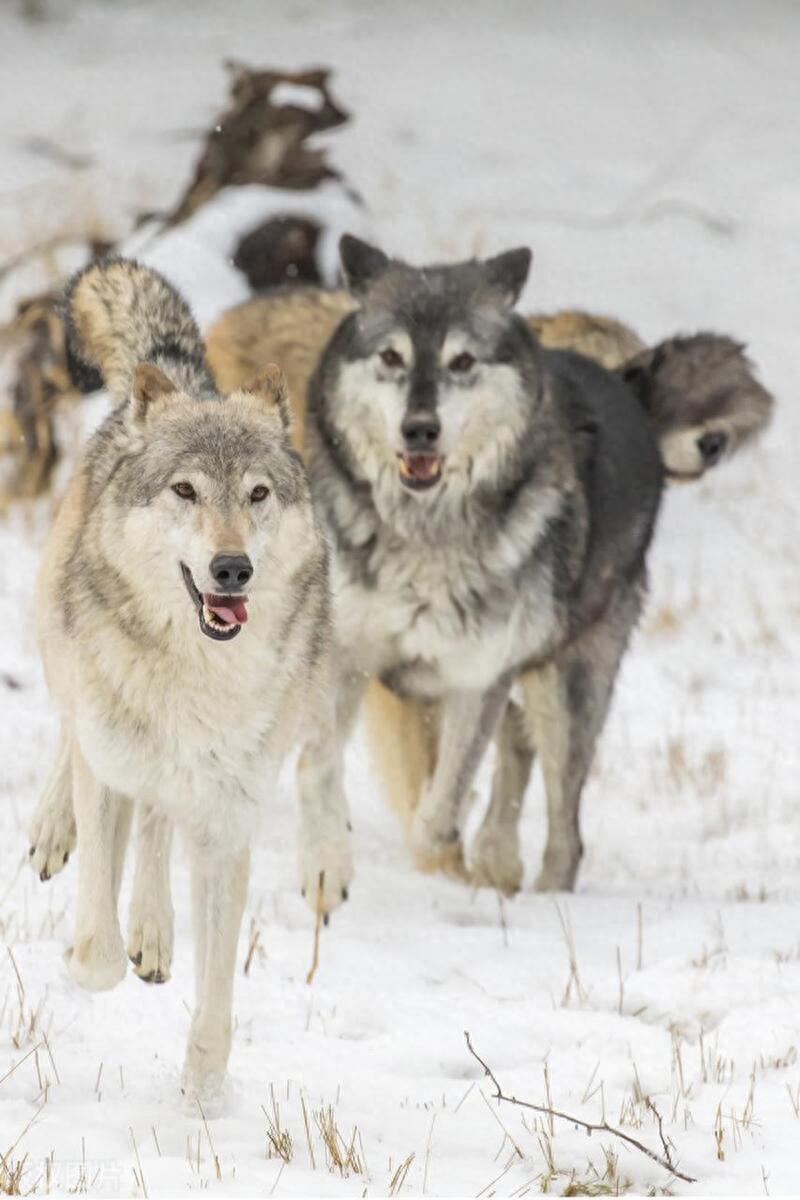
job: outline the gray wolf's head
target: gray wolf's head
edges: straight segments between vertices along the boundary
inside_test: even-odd
[[[171,620],[179,625],[195,615],[204,636],[220,642],[234,638],[248,619],[248,602],[254,602],[253,618],[276,603],[272,593],[314,546],[315,532],[305,471],[288,442],[288,404],[282,374],[270,367],[253,386],[223,398],[206,395],[199,398],[179,389],[159,367],[145,362],[134,371],[131,399],[98,434],[89,453],[88,470],[102,490],[96,509],[102,552],[124,581],[121,593],[134,594],[155,623]]]
[[[421,500],[448,492],[459,495],[475,485],[498,482],[530,421],[538,386],[536,341],[513,309],[528,276],[532,253],[523,247],[486,260],[417,268],[389,259],[383,252],[347,234],[340,245],[345,280],[360,307],[341,324],[324,357],[313,398],[324,439],[354,477],[386,495],[412,494]]]

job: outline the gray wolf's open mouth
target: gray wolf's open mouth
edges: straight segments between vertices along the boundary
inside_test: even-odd
[[[439,455],[429,452],[409,452],[398,454],[399,471],[401,482],[411,490],[423,490],[431,487],[438,483],[441,477],[443,460]]]
[[[237,635],[248,618],[247,607],[248,597],[244,595],[222,595],[210,593],[202,593],[198,590],[188,567],[181,562],[181,570],[187,590],[197,610],[200,628],[205,635],[213,640],[228,641]]]

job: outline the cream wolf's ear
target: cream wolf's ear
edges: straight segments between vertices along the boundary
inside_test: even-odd
[[[278,364],[270,363],[242,390],[261,404],[267,412],[277,412],[284,432],[290,434],[292,426],[292,415],[287,381],[284,373]]]
[[[743,345],[727,337],[708,333],[672,338],[638,354],[619,368],[619,372],[636,394],[654,422],[667,475],[674,479],[696,479],[759,434],[769,422],[774,403],[773,397],[756,379]]]

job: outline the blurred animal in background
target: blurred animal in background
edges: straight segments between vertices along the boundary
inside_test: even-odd
[[[539,887],[572,888],[581,854],[578,803],[627,640],[640,611],[645,585],[645,560],[663,478],[696,478],[754,437],[769,420],[773,400],[755,378],[741,344],[706,332],[646,348],[633,331],[613,320],[573,311],[521,320],[511,311],[527,274],[527,252],[450,267],[412,269],[353,239],[344,239],[343,255],[350,291],[298,290],[250,301],[224,315],[208,333],[209,362],[222,387],[232,387],[272,357],[286,364],[296,424],[311,466],[313,492],[336,546],[336,629],[344,678],[340,682],[340,728],[346,737],[367,675],[373,679],[366,706],[369,738],[387,793],[404,817],[419,866],[445,869],[512,894],[522,882],[518,819],[535,752],[546,776],[549,831]],[[485,745],[496,728],[499,752],[490,805],[466,866],[462,838],[471,780]]]
[[[289,414],[283,377],[275,366],[223,398],[208,372],[199,331],[184,300],[160,275],[131,261],[112,259],[79,273],[67,291],[66,320],[71,356],[107,385],[117,406],[89,441],[61,505],[42,554],[38,598],[39,639],[50,691],[61,718],[61,743],[32,827],[30,859],[43,880],[59,871],[78,841],[77,913],[68,969],[76,982],[93,991],[112,988],[128,967],[116,912],[133,805],[141,817],[140,849],[131,905],[128,951],[141,978],[159,983],[169,976],[173,934],[168,861],[172,824],[184,830],[191,856],[197,992],[182,1081],[189,1098],[213,1098],[221,1086],[230,1050],[232,989],[239,929],[247,893],[250,847],[257,824],[273,800],[280,765],[296,744],[302,748],[298,769],[300,883],[310,905],[321,917],[345,899],[351,875],[348,820],[335,753],[327,547],[314,514],[306,472],[288,440]]]
[[[364,212],[360,197],[330,162],[323,135],[345,124],[350,117],[331,93],[328,70],[254,70],[238,62],[226,63],[231,76],[229,104],[203,136],[203,146],[190,181],[172,210],[138,215],[137,229],[110,239],[108,229],[89,228],[83,234],[71,227],[0,266],[4,284],[33,264],[44,267],[49,286],[38,295],[23,295],[16,312],[0,330],[0,384],[7,400],[0,408],[0,505],[47,491],[59,453],[56,413],[67,409],[80,396],[70,379],[59,303],[64,283],[77,264],[95,262],[113,250],[159,264],[165,249],[169,259],[196,259],[200,253],[214,262],[215,286],[224,277],[232,300],[294,282],[334,285],[338,279],[338,239]],[[186,253],[177,255],[171,241],[189,236]],[[183,229],[200,224],[193,236]]]

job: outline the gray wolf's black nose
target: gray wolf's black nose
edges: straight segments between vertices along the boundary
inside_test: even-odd
[[[218,585],[228,591],[235,591],[245,586],[253,576],[253,567],[248,555],[232,555],[220,553],[214,556],[210,564],[210,573]]]
[[[441,423],[436,413],[424,411],[407,413],[402,422],[401,431],[408,449],[414,451],[432,450],[441,432]]]

